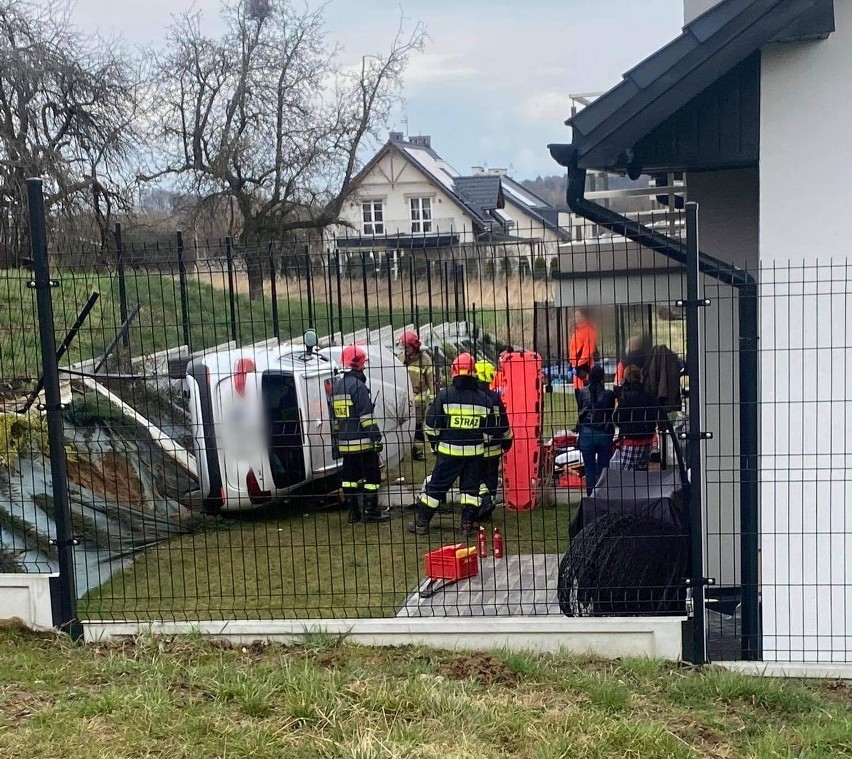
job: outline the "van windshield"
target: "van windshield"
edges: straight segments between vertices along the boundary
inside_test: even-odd
[[[271,470],[276,488],[291,488],[304,482],[306,476],[305,469],[305,460],[295,379],[293,375],[266,371],[262,377],[262,393],[267,431],[267,443]]]

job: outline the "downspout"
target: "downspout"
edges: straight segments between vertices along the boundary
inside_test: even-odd
[[[699,253],[699,268],[702,273],[737,289],[739,317],[739,369],[738,373],[740,440],[740,549],[742,608],[741,653],[745,660],[761,660],[762,654],[758,575],[759,548],[758,440],[758,300],[757,281],[750,273],[705,253]],[[549,145],[552,157],[568,170],[567,203],[571,211],[591,222],[684,265],[687,259],[686,245],[611,210],[586,199],[586,170],[578,166],[578,150],[572,145]]]

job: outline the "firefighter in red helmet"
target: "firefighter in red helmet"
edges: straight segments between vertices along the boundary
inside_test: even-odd
[[[442,389],[428,411],[424,423],[424,434],[437,455],[437,462],[421,493],[414,522],[408,525],[409,531],[422,535],[428,534],[430,522],[440,504],[455,481],[459,479],[460,501],[462,508],[462,525],[466,534],[471,534],[476,516],[481,505],[479,472],[486,441],[492,437],[501,438],[508,433],[509,427],[505,412],[495,414],[494,399],[479,387],[474,358],[468,353],[462,353],[452,364],[452,385]]]
[[[379,509],[378,496],[381,481],[380,454],[383,449],[382,433],[374,415],[374,408],[364,371],[368,358],[365,348],[357,345],[344,347],[341,358],[343,373],[333,386],[329,399],[332,423],[332,440],[336,455],[342,457],[342,486],[349,511],[349,522],[354,524],[363,520],[369,522],[381,522],[389,520],[389,515]],[[364,506],[362,517],[361,500]]]
[[[422,444],[425,442],[422,427],[426,412],[435,396],[435,377],[433,363],[429,354],[422,347],[419,335],[413,331],[404,331],[397,344],[404,350],[398,357],[406,367],[410,379],[414,394],[416,424],[412,454],[413,459],[417,461],[425,460]]]

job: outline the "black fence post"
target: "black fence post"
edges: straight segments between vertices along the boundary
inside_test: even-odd
[[[45,409],[48,430],[56,537],[55,542],[58,554],[59,576],[57,585],[58,599],[54,607],[57,613],[55,624],[75,640],[83,638],[82,625],[77,617],[74,548],[77,541],[73,538],[64,443],[64,428],[59,381],[59,369],[56,354],[53,307],[51,290],[55,283],[50,276],[47,246],[43,190],[41,179],[27,179],[30,236],[34,275],[31,285],[36,291],[45,393]]]
[[[238,341],[238,331],[236,309],[235,282],[235,275],[233,253],[233,244],[231,236],[225,237],[225,248],[228,278],[229,315],[231,340],[235,343]]]
[[[690,583],[693,604],[692,637],[692,663],[703,664],[707,662],[706,621],[705,601],[704,542],[702,454],[701,443],[707,437],[702,428],[700,311],[707,303],[701,297],[698,230],[698,204],[692,201],[686,205],[686,242],[687,250],[686,273],[686,302],[679,302],[686,312],[687,332],[687,361],[689,381],[689,430],[686,434],[688,445],[688,462],[690,474],[689,501],[689,520],[691,540],[691,572]]]
[[[758,335],[758,295],[756,283],[751,282],[739,289],[739,387],[740,455],[740,506],[742,615],[741,654],[745,660],[762,660],[761,615],[759,593],[759,492],[758,469],[758,385],[755,379],[759,376]]]
[[[176,235],[177,253],[178,259],[181,312],[183,341],[188,347],[191,353],[192,349],[190,335],[187,274],[185,260],[185,252],[182,231],[177,231]]]
[[[313,275],[310,251],[310,246],[306,244],[304,252],[306,285],[306,289],[308,312],[308,322],[307,326],[311,327],[315,326],[316,322],[315,315]]]
[[[120,318],[122,324],[126,323],[128,318],[128,309],[126,283],[124,264],[124,252],[121,223],[116,223],[114,230],[116,249],[117,272],[119,297]],[[129,347],[130,341],[129,332],[125,331],[122,336],[122,344],[125,348]]]
[[[269,242],[267,248],[267,254],[269,265],[271,292],[271,315],[273,323],[273,334],[276,340],[280,340],[279,310],[278,305],[277,280],[277,273],[275,264],[273,243]]]

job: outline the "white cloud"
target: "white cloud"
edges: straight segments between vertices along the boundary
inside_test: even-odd
[[[546,122],[551,123],[563,123],[571,114],[571,102],[567,92],[545,91],[535,93],[524,99],[518,107],[518,115],[521,120],[528,123]]]
[[[412,57],[406,70],[405,77],[406,87],[416,87],[466,79],[475,76],[479,73],[478,69],[467,64],[460,55],[432,53],[426,52]]]

